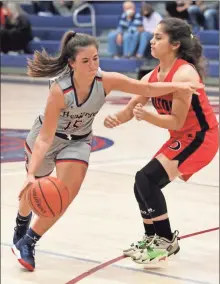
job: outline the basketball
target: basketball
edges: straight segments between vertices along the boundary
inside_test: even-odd
[[[28,191],[28,198],[29,204],[35,214],[41,217],[45,217],[50,218],[57,217],[63,214],[69,204],[69,193],[68,189],[65,184],[58,179],[54,177],[45,177],[37,180],[33,183]]]

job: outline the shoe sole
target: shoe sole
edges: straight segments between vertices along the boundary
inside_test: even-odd
[[[31,265],[25,261],[21,258],[19,250],[17,249],[15,245],[13,245],[13,247],[11,249],[13,253],[17,258],[18,262],[26,269],[31,272],[33,272],[35,268]]]
[[[156,257],[152,259],[144,260],[146,261],[140,261],[138,258],[137,260],[133,259],[134,262],[138,264],[144,264],[142,265],[151,264],[158,264],[156,263],[167,261],[168,257],[167,255],[162,255],[157,257]]]
[[[123,255],[127,257],[132,257],[135,252],[134,251],[129,253],[130,252],[125,253],[127,252],[123,252]]]

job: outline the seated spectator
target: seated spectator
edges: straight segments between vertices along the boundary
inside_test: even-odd
[[[1,27],[0,31],[1,43],[0,47],[0,51],[4,53],[8,53],[10,51],[22,51],[25,53],[30,53],[29,49],[28,48],[28,44],[32,39],[32,35],[31,26],[27,16],[24,11],[20,8],[19,4],[13,3],[8,3],[7,6],[9,13],[5,20],[5,23],[3,27]]]
[[[174,1],[170,1],[166,2],[166,10],[168,14],[168,16],[173,17],[179,18],[188,22],[189,22],[190,17],[189,19],[188,7],[189,8],[191,4],[191,0],[178,0]]]
[[[139,29],[141,28],[142,24],[142,19],[140,14],[135,12],[135,5],[132,1],[127,1],[123,3],[123,13],[121,16],[117,30],[110,33],[108,37],[108,50],[111,56],[116,57],[123,55],[123,56],[128,58],[134,55],[136,50],[138,39],[139,41],[139,33],[140,35]]]
[[[34,11],[35,14],[41,16],[48,16],[57,15],[58,13],[56,9],[54,8],[53,1],[32,1],[32,3]]]
[[[188,11],[190,16],[191,23],[195,32],[199,31],[201,28],[215,30],[213,29],[218,29],[219,4],[220,3],[215,1],[211,1],[204,3],[204,1],[194,1],[193,5],[189,7]]]
[[[143,23],[142,32],[140,33],[140,37],[138,49],[136,55],[137,58],[141,58],[140,59],[144,57],[146,50],[149,45],[151,38],[152,40],[153,34],[153,33],[157,25],[162,20],[162,16],[159,13],[155,12],[151,5],[147,3],[142,3],[141,10],[141,15],[143,16],[143,20],[142,25]]]

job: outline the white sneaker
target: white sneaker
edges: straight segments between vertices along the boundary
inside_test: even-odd
[[[133,255],[137,253],[137,251],[145,248],[147,244],[148,244],[152,241],[153,237],[154,236],[150,236],[144,235],[142,239],[142,240],[139,241],[135,243],[132,243],[128,249],[123,250],[123,254],[126,256],[132,257],[133,259]]]
[[[132,256],[133,259],[136,263],[143,264],[151,262],[158,262],[162,260],[164,260],[169,256],[173,254],[177,254],[180,249],[178,242],[178,236],[179,232],[175,231],[173,234],[173,238],[171,241],[165,238],[155,235],[151,242],[146,245],[145,248],[140,249],[136,249]]]

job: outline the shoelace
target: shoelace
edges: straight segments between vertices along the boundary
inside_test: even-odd
[[[155,234],[152,240],[149,244],[147,244],[146,248],[152,249],[156,246],[158,246],[163,242],[165,241],[162,239],[162,238]],[[173,236],[177,236],[179,235],[179,231],[177,230],[175,230]],[[177,239],[179,240],[178,236]]]
[[[136,244],[132,243],[131,246],[132,247],[136,248],[137,249],[142,249],[146,247],[146,246],[149,242],[149,237],[148,236],[144,236],[142,240],[137,242]]]

